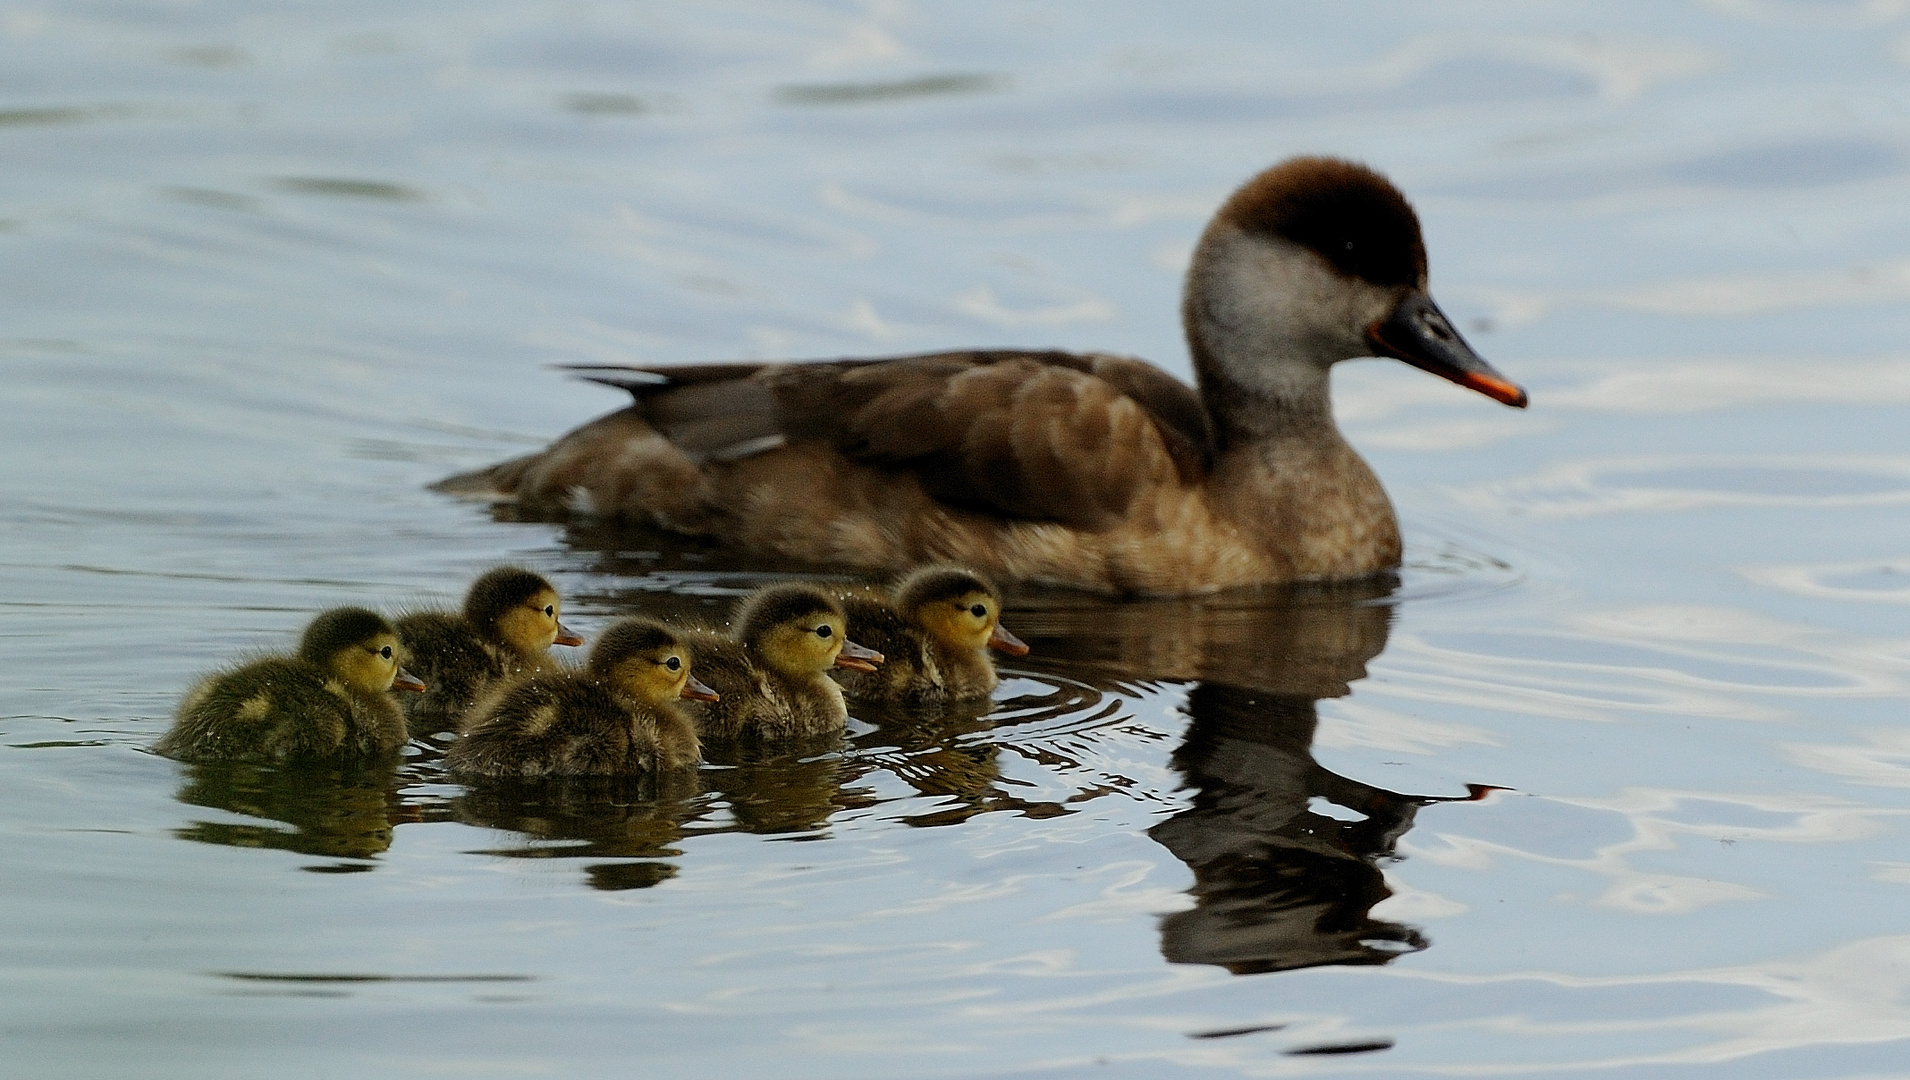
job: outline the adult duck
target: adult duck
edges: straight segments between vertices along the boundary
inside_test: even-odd
[[[1330,408],[1329,369],[1342,359],[1389,355],[1519,408],[1527,396],[1469,348],[1427,293],[1427,260],[1417,218],[1404,196],[1380,174],[1347,160],[1304,156],[1266,170],[1232,195],[1203,232],[1187,274],[1182,315],[1198,389],[1138,359],[1098,353],[987,350],[813,363],[746,363],[652,369],[584,367],[584,377],[631,391],[634,404],[569,433],[544,451],[440,482],[443,491],[514,502],[527,515],[593,514],[646,522],[761,554],[886,571],[937,561],[966,565],[1002,580],[1037,580],[1114,594],[1201,592],[1233,586],[1362,577],[1398,566],[1402,548],[1394,510],[1377,477],[1339,433]]]

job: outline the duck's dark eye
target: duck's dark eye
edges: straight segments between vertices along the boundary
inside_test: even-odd
[[[542,609],[543,615],[554,617],[555,612],[554,605],[547,605]]]
[[[823,624],[816,628],[815,632],[819,638],[827,639],[833,634],[833,628],[828,624]]]
[[[987,609],[985,605],[978,603],[969,608],[970,614],[977,618],[985,618],[987,614]]]
[[[682,662],[678,656],[671,656],[664,662],[664,666],[673,673],[682,669]]]
[[[380,649],[378,655],[385,659],[391,659],[393,655],[393,648],[387,645]]]

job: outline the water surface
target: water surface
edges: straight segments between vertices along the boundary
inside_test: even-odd
[[[26,1077],[515,1074],[802,1077],[1448,1075],[1770,1078],[1908,1076],[1910,815],[1910,464],[1902,436],[1910,391],[1910,19],[1895,4],[1721,0],[1701,3],[1270,5],[784,3],[12,4],[0,9],[0,449],[0,906],[0,1074]],[[1179,273],[1208,212],[1256,169],[1298,151],[1361,157],[1398,180],[1422,214],[1440,303],[1534,404],[1517,413],[1391,362],[1346,364],[1335,378],[1339,417],[1400,505],[1409,560],[1397,584],[1120,605],[1036,589],[1012,597],[1010,625],[1035,647],[985,709],[859,715],[841,740],[711,758],[694,790],[462,787],[419,745],[397,770],[184,766],[146,753],[191,678],[245,650],[283,647],[319,607],[450,603],[479,569],[512,559],[551,575],[586,632],[632,610],[712,617],[776,569],[643,531],[502,520],[424,489],[441,475],[525,451],[621,402],[550,364],[823,357],[998,344],[1127,351],[1187,374],[1176,318]]]

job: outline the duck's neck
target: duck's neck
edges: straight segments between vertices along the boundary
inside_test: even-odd
[[[1289,436],[1339,441],[1332,416],[1329,372],[1333,362],[1351,356],[1342,329],[1355,321],[1345,308],[1344,283],[1323,273],[1317,257],[1290,246],[1253,238],[1218,222],[1205,233],[1189,268],[1182,305],[1183,323],[1201,395],[1212,422],[1219,453]]]
[[[990,693],[999,682],[991,660],[985,651],[969,646],[932,639],[931,654],[936,664],[943,686],[955,697]]]
[[[1200,393],[1213,425],[1216,453],[1222,455],[1292,438],[1319,443],[1344,444],[1332,415],[1329,369],[1279,354],[1279,343],[1249,343],[1237,340],[1219,342],[1225,353],[1218,352],[1210,331],[1190,322],[1188,338]]]
[[[502,637],[480,638],[481,645],[505,675],[514,675],[536,673],[546,669],[547,652],[540,650],[527,652],[509,640]]]
[[[1273,319],[1230,324],[1188,305],[1187,331],[1200,389],[1215,433],[1215,457],[1209,487],[1217,513],[1243,530],[1276,566],[1276,575],[1291,579],[1353,577],[1397,566],[1400,556],[1399,532],[1392,507],[1375,474],[1339,433],[1331,410],[1329,364],[1320,362],[1318,345],[1296,337]]]
[[[825,671],[793,670],[764,665],[768,676],[780,695],[795,709],[804,701],[822,702],[824,711],[832,712],[839,706],[846,717],[846,701],[838,684]]]

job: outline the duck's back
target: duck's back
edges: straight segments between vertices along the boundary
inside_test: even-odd
[[[317,666],[295,658],[270,658],[208,677],[188,692],[179,707],[174,727],[154,746],[158,753],[188,761],[273,761],[375,754],[393,751],[405,743],[404,722],[396,704],[385,698],[378,701],[358,701]]]
[[[849,621],[845,633],[849,640],[880,652],[885,658],[874,673],[841,668],[833,674],[846,696],[852,700],[916,703],[934,702],[946,696],[936,659],[924,632],[883,599],[875,596],[851,593],[839,598]]]
[[[446,761],[453,772],[469,776],[524,778],[645,775],[693,764],[699,756],[695,734],[688,719],[673,711],[644,706],[621,696],[581,673],[546,673],[519,681],[487,701],[481,714],[471,716],[461,739],[447,750]]]
[[[452,612],[429,611],[410,614],[395,621],[394,627],[406,651],[406,668],[425,682],[426,692],[407,695],[403,706],[411,733],[422,736],[445,730],[456,730],[464,714],[474,705],[490,683],[504,675],[504,664],[481,641],[465,618]]]
[[[531,514],[585,512],[647,521],[753,550],[821,563],[899,570],[934,558],[953,558],[1006,579],[1045,578],[1108,591],[1173,588],[1178,579],[1207,572],[1162,549],[1164,521],[1174,545],[1206,543],[1215,524],[1197,502],[1214,450],[1202,401],[1192,388],[1142,361],[1102,354],[982,350],[874,360],[792,364],[699,366],[662,371],[595,369],[586,377],[632,390],[635,404],[566,435],[546,451],[439,482],[440,490],[512,500]]]
[[[717,702],[698,702],[690,708],[703,735],[732,738],[766,726],[776,726],[783,709],[768,678],[754,663],[743,645],[728,637],[706,631],[691,630],[682,635],[690,649],[692,674],[720,695]]]

